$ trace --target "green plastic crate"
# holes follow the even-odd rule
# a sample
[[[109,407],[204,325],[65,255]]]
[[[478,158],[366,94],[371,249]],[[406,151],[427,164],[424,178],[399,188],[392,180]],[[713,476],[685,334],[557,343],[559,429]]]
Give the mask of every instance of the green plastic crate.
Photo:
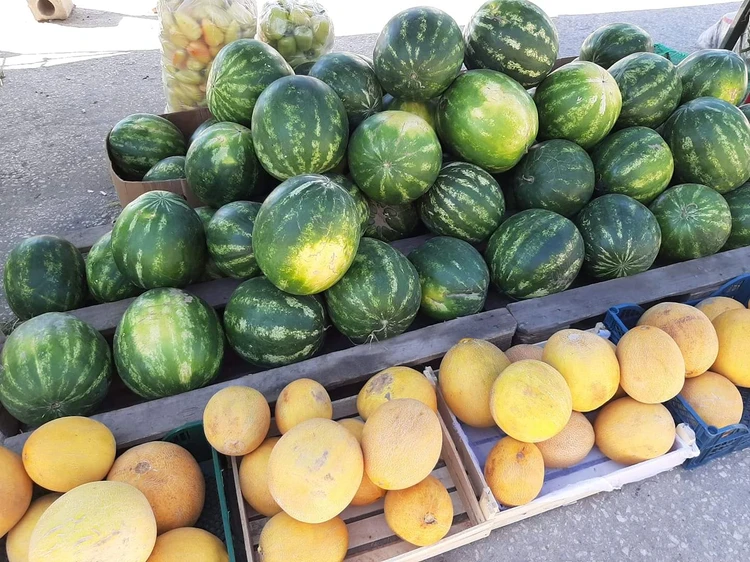
[[[688,56],[688,54],[670,48],[665,45],[657,43],[654,47],[654,52],[666,58],[675,64],[678,64]]]

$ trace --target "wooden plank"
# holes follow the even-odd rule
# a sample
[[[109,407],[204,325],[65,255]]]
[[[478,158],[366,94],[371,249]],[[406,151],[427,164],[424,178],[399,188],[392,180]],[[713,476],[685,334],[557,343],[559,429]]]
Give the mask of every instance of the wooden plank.
[[[94,227],[87,228],[75,231],[69,231],[58,235],[61,237],[70,242],[78,248],[83,253],[87,253],[93,245],[95,243],[104,235],[112,230],[112,224],[107,224]]]

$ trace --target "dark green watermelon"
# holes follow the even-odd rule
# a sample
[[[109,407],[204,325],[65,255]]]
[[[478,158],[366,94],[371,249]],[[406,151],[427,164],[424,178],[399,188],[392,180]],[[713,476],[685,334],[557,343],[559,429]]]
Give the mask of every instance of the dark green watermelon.
[[[340,281],[326,291],[325,295],[331,321],[341,333],[356,343],[361,343],[384,340],[402,333],[411,325],[420,307],[421,294],[419,277],[415,268],[404,255],[386,243],[379,240],[363,237],[352,265]]]
[[[384,104],[384,110],[405,111],[418,116],[425,120],[433,129],[436,129],[436,120],[437,100],[418,101],[408,100],[400,98],[391,98],[386,107]]]
[[[725,199],[728,203],[732,219],[731,233],[725,245],[725,249],[733,249],[743,247],[750,246],[750,183],[747,183],[731,192],[724,195]]]
[[[209,252],[206,261],[205,273],[202,277],[202,280],[206,280],[217,279],[225,277],[225,274],[219,270]],[[201,220],[205,233],[211,219],[216,212],[216,209],[207,206],[195,208],[194,210]]]
[[[477,313],[483,309],[489,286],[489,271],[481,254],[470,244],[460,239],[448,237],[437,237],[429,240],[411,252],[408,257],[416,269],[419,276],[422,297],[420,309],[426,315],[439,320],[448,320]]]
[[[211,117],[202,122],[193,132],[190,136],[188,142],[188,146],[192,144],[203,132],[211,126],[219,122],[216,118]]]
[[[143,177],[143,182],[156,181],[161,181],[185,178],[185,156],[171,156],[157,162]]]
[[[465,29],[466,50],[465,63],[468,69],[485,68],[502,72],[518,82],[526,88],[537,85],[548,73],[557,59],[559,46],[558,34],[554,24],[547,14],[538,6],[526,0],[491,0],[484,3],[472,17]]]
[[[166,397],[203,387],[215,378],[221,365],[224,351],[224,333],[215,310],[199,297],[178,289],[170,288],[151,289],[135,299],[125,312],[117,327],[114,338],[114,356],[118,374],[128,388],[140,396],[149,399]]]
[[[363,232],[370,218],[370,208],[368,200],[362,192],[351,179],[342,174],[333,172],[329,172],[323,175],[345,189],[351,195],[355,202],[360,220],[361,229]]]
[[[500,291],[513,298],[522,299],[539,297],[562,291],[568,288],[578,275],[584,260],[584,243],[580,233],[570,220],[554,212],[540,209],[531,209],[519,213],[506,220],[491,237],[487,246],[485,257],[490,269],[491,279]]]
[[[8,336],[2,351],[2,372],[0,378],[0,402],[10,414],[23,423],[36,426],[60,417],[89,415],[104,399],[108,391],[113,369],[110,349],[104,337],[90,325],[68,314],[60,313],[46,313],[22,323]]]
[[[258,202],[239,201],[230,203],[219,208],[211,219],[206,230],[207,247],[210,255],[216,265],[225,275],[237,279],[245,279],[261,274],[255,258],[252,243],[252,235],[255,219],[261,206]]]
[[[580,50],[579,59],[583,61],[591,61],[606,69],[612,66],[613,64],[631,54],[641,52],[654,52],[654,44],[649,34],[638,26],[626,23],[613,23],[602,26],[590,34],[584,41]]]
[[[408,237],[412,233],[419,223],[419,218],[416,204],[412,202],[399,205],[381,204],[368,198],[369,218],[362,235],[388,242]]]
[[[567,217],[571,217],[583,208],[593,195],[595,183],[594,167],[589,156],[584,149],[571,141],[556,139],[542,142],[531,147],[528,153],[514,169],[512,182],[515,199],[520,210],[535,208],[550,210]]]
[[[83,257],[76,247],[66,240],[53,235],[40,235],[28,238],[17,244],[10,252],[6,260],[4,272],[4,289],[9,305],[19,319],[25,320],[47,312],[62,312],[82,307],[87,297],[86,276],[86,269]]]
[[[709,96],[722,99],[733,105],[739,105],[745,98],[748,85],[747,68],[742,57],[735,52],[723,49],[704,49],[692,53],[677,66],[677,72],[682,82],[682,93],[681,104],[697,98]]]
[[[661,233],[657,220],[647,207],[628,196],[619,194],[610,194],[594,199],[580,212],[576,219],[576,224],[584,240],[585,250],[584,268],[589,274],[598,279],[610,279],[633,275],[648,270],[658,255],[661,243]]]
[[[112,302],[139,295],[143,290],[129,281],[118,269],[112,254],[111,243],[111,231],[100,238],[91,248],[86,259],[86,274],[89,290],[94,299],[101,303]]]
[[[229,298],[224,315],[224,322],[229,343],[238,354],[251,363],[265,367],[282,366],[309,358],[317,352],[324,340],[326,325],[325,311],[318,296],[297,296],[282,292],[264,277],[257,277],[242,283]]]

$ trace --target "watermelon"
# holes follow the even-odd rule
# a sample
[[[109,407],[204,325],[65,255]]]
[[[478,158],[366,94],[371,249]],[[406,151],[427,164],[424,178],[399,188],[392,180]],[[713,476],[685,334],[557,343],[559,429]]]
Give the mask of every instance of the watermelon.
[[[143,113],[137,113],[124,118],[115,125],[107,137],[107,144],[110,157],[116,171],[125,180],[141,180],[146,173],[158,162],[170,156],[185,155],[187,148],[183,134],[173,123],[162,117],[155,115]]]
[[[323,55],[309,71],[309,75],[318,79],[329,85],[339,96],[346,110],[350,128],[354,129],[369,116],[382,110],[382,100],[383,92],[373,70],[360,56],[350,53],[337,52]]]
[[[222,122],[211,126],[204,131],[188,149],[185,166],[187,181],[193,193],[204,203],[210,206],[219,207],[233,201],[249,199],[258,189],[259,181],[259,164],[255,155],[252,134],[249,129],[239,124]]]
[[[324,176],[314,175],[301,175],[286,180],[271,193],[262,205],[256,218],[253,233],[253,244],[257,262],[261,270],[275,286],[286,292],[299,295],[307,295],[322,292],[338,281],[348,269],[356,254],[360,236],[360,218],[355,201],[342,187]]]
[[[648,270],[658,255],[661,243],[661,233],[657,220],[647,207],[630,197],[619,194],[608,194],[593,200],[580,212],[576,219],[576,224],[584,240],[585,249],[584,270],[597,279],[610,279],[632,275]]]
[[[559,46],[558,34],[554,24],[547,14],[536,5],[526,0],[490,0],[482,5],[471,18],[465,30],[466,49],[465,64],[468,69],[485,68],[502,72],[518,82],[526,88],[534,87],[547,75],[557,59]]]
[[[748,85],[747,68],[745,62],[741,56],[735,52],[723,49],[703,49],[695,52],[686,57],[677,67],[677,73],[682,82],[682,103],[701,97],[709,96],[721,99],[733,105],[738,105],[744,100]]]
[[[721,195],[709,187],[698,184],[682,184],[670,188],[655,200],[650,207],[659,224],[662,234],[661,254],[667,259],[680,261],[698,258],[711,255],[719,251],[728,239],[732,228],[732,217],[729,205]]]
[[[265,169],[273,176],[282,180],[301,174],[320,173],[333,169],[345,157],[349,128],[345,107],[335,91],[329,86],[316,78],[307,76],[288,76],[280,79],[264,90],[258,99],[253,112],[252,127],[253,140],[258,158]]]
[[[113,370],[111,353],[108,344],[102,335],[88,324],[71,315],[57,312],[41,314],[21,324],[7,338],[1,356],[2,370],[0,374],[0,402],[10,414],[23,423],[35,426],[60,417],[89,415],[104,399],[108,390]]]
[[[383,89],[394,96],[412,100],[425,101],[438,96],[448,87],[458,74],[462,66],[464,57],[464,42],[460,28],[450,15],[438,9],[424,6],[404,10],[390,19],[377,38],[373,54],[374,70]]]
[[[505,202],[502,190],[495,179],[488,173],[478,166],[462,162],[451,162],[443,165],[433,187],[418,201],[418,209],[421,220],[430,231],[438,235],[455,237],[473,243],[483,242],[495,231],[502,221],[505,211]]]
[[[738,108],[725,101],[709,97],[693,100],[679,107],[664,124],[662,133],[672,152],[675,164],[675,176],[678,181],[686,183],[697,183],[711,187],[720,193],[726,193],[738,187],[750,179],[750,124]]]
[[[384,109],[396,111],[405,111],[423,118],[434,130],[436,127],[436,118],[437,100],[416,101],[399,98],[391,98],[386,107],[384,102]]]
[[[207,256],[204,275],[202,276],[201,280],[206,280],[217,279],[225,277],[224,273],[219,270],[209,252]],[[216,209],[206,206],[194,208],[194,210],[201,220],[205,233],[211,219],[216,212]]]
[[[263,42],[251,39],[239,39],[228,44],[220,50],[213,62],[208,76],[206,94],[207,105],[213,116],[220,121],[230,121],[249,127],[256,102],[263,91],[272,83],[282,77],[293,75],[294,71],[277,51]]]
[[[644,204],[648,204],[667,188],[674,172],[674,161],[669,146],[654,130],[644,127],[632,127],[615,132],[607,137],[590,153],[596,174],[596,189],[602,193],[619,193],[627,195]]]
[[[369,237],[389,242],[407,237],[412,233],[419,223],[419,218],[415,202],[398,205],[382,204],[368,198],[369,216],[363,235]]]
[[[343,174],[333,172],[329,172],[323,175],[345,189],[353,198],[356,204],[362,232],[363,232],[370,218],[370,208],[368,200],[362,192],[353,181]]]
[[[437,111],[437,128],[441,139],[447,148],[464,160],[477,165],[492,173],[505,171],[513,167],[533,143],[537,133],[539,124],[537,110],[531,97],[517,82],[496,71],[480,69],[469,71],[460,75],[440,99]]]
[[[583,61],[591,61],[606,69],[618,61],[633,53],[646,52],[654,53],[654,44],[649,34],[644,30],[636,25],[625,23],[611,23],[598,28],[585,39],[580,50],[579,59]]]
[[[130,282],[118,269],[113,256],[111,246],[111,232],[108,232],[97,241],[91,248],[86,259],[86,274],[90,294],[100,303],[112,302],[139,295],[143,290]]]
[[[188,147],[207,129],[211,126],[219,122],[216,118],[211,117],[202,122],[193,132],[190,136],[188,142]]]
[[[326,325],[325,311],[318,296],[295,296],[282,292],[264,277],[256,277],[242,283],[232,294],[225,309],[224,320],[229,345],[244,359],[254,364],[265,367],[282,366],[309,358],[320,348],[324,340]]]
[[[41,235],[28,238],[17,244],[9,253],[5,264],[4,275],[4,289],[9,305],[19,319],[25,320],[47,312],[62,312],[79,308],[83,305],[87,297],[86,278],[86,269],[83,257],[76,247],[68,241],[53,235]]]
[[[728,203],[732,219],[731,233],[725,245],[725,249],[733,249],[743,247],[750,246],[750,183],[747,183],[737,189],[723,196]]]
[[[155,181],[161,181],[179,179],[185,179],[185,156],[170,156],[156,163],[144,176],[142,181],[146,182]]]
[[[159,287],[181,287],[200,279],[204,272],[207,254],[205,235],[201,220],[182,198],[172,193],[157,190],[143,194],[124,208],[116,221],[112,231],[111,242],[112,253],[117,267],[128,280],[139,287],[147,289]]]
[[[750,119],[750,104],[745,104],[740,106],[739,107],[740,111],[744,114],[746,118]]]
[[[501,225],[489,240],[485,255],[493,282],[500,291],[515,299],[523,299],[539,297],[562,291],[568,288],[578,275],[584,260],[584,244],[581,234],[570,220],[554,212],[541,209],[529,209],[521,212],[511,217]]]
[[[436,134],[426,121],[411,113],[400,111],[385,111],[369,117],[351,136],[348,153],[348,163],[354,181],[367,196],[376,201],[389,204],[404,204],[416,200],[430,188],[438,175],[442,161],[442,149]]]
[[[534,208],[551,210],[566,217],[571,217],[583,208],[593,195],[595,183],[594,167],[588,154],[578,145],[570,141],[559,139],[555,139],[542,142],[533,146],[528,153],[514,169],[512,181],[513,191],[518,208],[522,210]]]
[[[622,99],[622,108],[615,127],[622,128],[640,126],[655,128],[662,124],[679,105],[682,93],[682,82],[673,63],[664,57],[653,53],[635,53],[623,58],[609,68],[609,72],[618,84]]]
[[[230,277],[237,279],[245,279],[261,274],[255,258],[252,243],[252,235],[255,219],[261,206],[260,203],[240,201],[230,203],[219,208],[211,219],[206,230],[206,238],[209,254],[220,271]]]
[[[203,387],[214,379],[220,368],[224,352],[224,334],[218,317],[213,308],[196,296],[176,288],[160,288],[150,290],[136,298],[126,310],[115,331],[113,348],[116,367],[119,375],[128,388],[143,398],[152,399],[170,396]]]
[[[419,276],[422,295],[420,309],[427,316],[440,320],[448,320],[477,313],[483,309],[489,286],[489,270],[481,254],[470,244],[460,239],[448,237],[437,237],[429,240],[411,252],[408,257],[416,269]]]
[[[622,101],[619,88],[613,77],[604,69],[591,62],[577,61],[562,66],[547,76],[537,88],[534,97],[539,115],[539,136],[541,140],[560,138],[572,141],[587,149],[591,148],[604,138],[612,129],[620,114]]]
[[[351,267],[340,281],[326,291],[325,295],[331,321],[341,333],[356,343],[361,343],[384,340],[402,333],[411,325],[419,310],[421,298],[420,281],[416,269],[403,254],[386,243],[375,239],[363,237]]]

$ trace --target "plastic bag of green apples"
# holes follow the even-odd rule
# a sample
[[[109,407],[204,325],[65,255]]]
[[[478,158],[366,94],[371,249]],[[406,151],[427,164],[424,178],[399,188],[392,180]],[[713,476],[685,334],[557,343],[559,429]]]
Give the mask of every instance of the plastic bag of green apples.
[[[256,36],[257,22],[257,10],[255,0],[158,0],[158,11],[161,28],[160,39],[162,47],[162,72],[168,111],[176,111],[205,106],[206,83],[210,66],[221,48],[226,44],[240,38],[252,38]]]

